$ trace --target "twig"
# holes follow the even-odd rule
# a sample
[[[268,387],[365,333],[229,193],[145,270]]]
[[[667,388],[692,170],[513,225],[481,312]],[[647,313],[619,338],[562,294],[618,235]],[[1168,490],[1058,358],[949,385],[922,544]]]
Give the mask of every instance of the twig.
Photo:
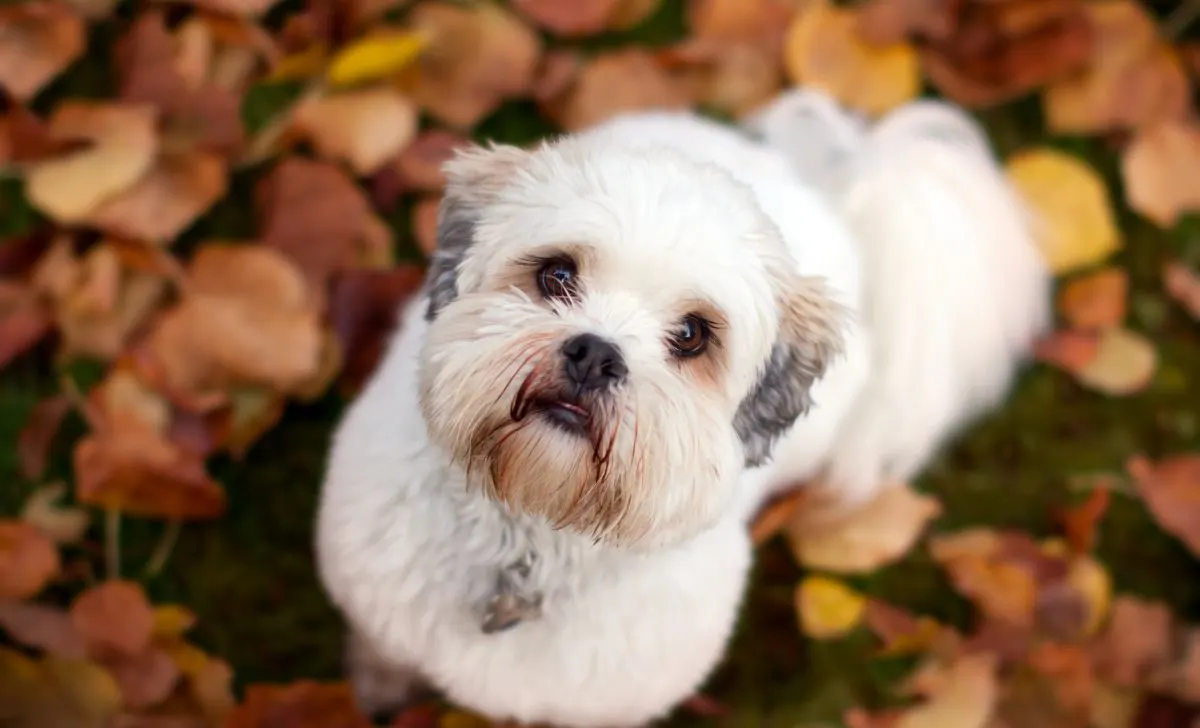
[[[181,520],[174,518],[168,521],[155,549],[144,570],[145,578],[152,578],[161,572],[170,556],[181,532],[182,524]]]
[[[115,580],[120,579],[120,536],[121,514],[120,510],[110,506],[106,511],[105,546],[107,571],[110,579]]]
[[[1175,40],[1187,30],[1200,16],[1200,0],[1186,0],[1171,12],[1161,25],[1161,35],[1168,40]]]

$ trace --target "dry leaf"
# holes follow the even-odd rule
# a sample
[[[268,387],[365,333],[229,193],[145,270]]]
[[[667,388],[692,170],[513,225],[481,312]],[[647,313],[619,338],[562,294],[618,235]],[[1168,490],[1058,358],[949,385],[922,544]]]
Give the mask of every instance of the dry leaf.
[[[64,507],[57,504],[66,493],[66,486],[60,482],[38,488],[27,499],[22,511],[21,520],[36,527],[58,544],[72,544],[81,540],[91,521],[91,516],[86,510],[74,507]]]
[[[1109,613],[1112,600],[1112,581],[1108,572],[1092,556],[1078,556],[1072,560],[1066,581],[1082,598],[1086,608],[1082,632],[1086,637],[1095,634]]]
[[[82,54],[86,46],[85,23],[66,4],[49,1],[33,1],[0,7],[0,86],[18,101],[27,102]]]
[[[35,163],[26,175],[26,194],[33,205],[62,225],[82,222],[103,204],[131,187],[149,171],[156,157],[157,147],[154,111],[146,105],[128,105],[72,101],[59,104],[48,121],[50,137],[59,140],[86,140],[93,144],[85,149]]]
[[[1172,228],[1184,214],[1200,211],[1200,127],[1170,120],[1142,127],[1122,154],[1121,165],[1127,200],[1131,208],[1163,228]]]
[[[20,474],[28,480],[39,480],[44,474],[47,464],[50,449],[65,417],[71,410],[71,402],[62,394],[41,399],[32,409],[18,436],[17,446],[18,462]]]
[[[820,640],[834,639],[850,632],[862,621],[867,599],[841,582],[821,576],[808,576],[797,587],[795,598],[797,611],[802,632],[809,637]]]
[[[1111,619],[1096,648],[1094,656],[1098,674],[1107,680],[1121,686],[1136,686],[1148,674],[1163,665],[1170,659],[1172,618],[1169,609],[1161,603],[1153,603],[1129,596],[1121,596],[1114,599]]]
[[[756,514],[750,530],[752,543],[757,546],[762,544],[784,530],[793,517],[796,511],[807,497],[807,492],[801,485],[788,490],[780,496],[774,497]]]
[[[868,45],[860,38],[856,11],[833,5],[829,0],[812,0],[797,13],[788,29],[785,51],[785,67],[792,82],[824,91],[848,107],[872,116],[879,116],[916,97],[920,93],[921,80],[916,51],[905,42],[882,47]]]
[[[541,51],[541,43],[537,35],[507,10],[491,3],[482,3],[468,7],[435,0],[426,0],[415,7],[409,17],[412,28],[430,39],[429,51],[422,56],[409,75],[414,99],[433,116],[451,127],[464,128],[472,126],[500,105],[501,101],[529,92]]]
[[[1089,19],[1094,39],[1090,61],[1086,69],[1049,87],[1043,96],[1045,117],[1051,131],[1059,133],[1095,133],[1122,128],[1135,128],[1161,120],[1182,119],[1189,113],[1191,95],[1188,78],[1177,53],[1159,38],[1156,22],[1145,7],[1134,0],[1101,0],[1081,4]]]
[[[83,659],[86,654],[85,644],[75,627],[68,613],[62,609],[29,602],[0,601],[0,627],[16,642],[24,646],[43,651],[48,655],[68,659]]]
[[[914,681],[920,692],[928,698],[925,702],[899,712],[898,718],[891,724],[895,728],[985,728],[989,725],[998,701],[997,658],[985,652],[960,656],[949,665],[918,676],[925,679]]]
[[[428,197],[417,200],[412,209],[412,216],[413,236],[418,248],[427,258],[432,256],[437,249],[438,239],[437,235],[441,201],[441,197]]]
[[[698,38],[660,52],[658,58],[677,78],[693,103],[738,118],[743,118],[767,103],[779,92],[783,79],[777,60],[768,49],[755,43]]]
[[[1072,328],[1084,330],[1094,330],[1120,327],[1125,319],[1129,284],[1127,273],[1122,269],[1109,266],[1071,281],[1060,293],[1058,299],[1058,309]]]
[[[149,646],[154,624],[154,612],[141,586],[133,582],[110,580],[89,588],[76,597],[70,608],[70,618],[93,656],[134,656],[143,652]]]
[[[1068,545],[1073,553],[1084,554],[1091,552],[1095,546],[1098,524],[1107,511],[1110,501],[1110,492],[1108,488],[1100,487],[1092,491],[1085,501],[1075,507],[1064,510],[1060,516],[1060,520],[1063,524]]]
[[[687,21],[693,37],[730,42],[748,42],[760,45],[774,57],[778,58],[781,52],[789,23],[795,11],[806,3],[789,0],[690,0],[687,4]]]
[[[1126,467],[1148,509],[1160,527],[1181,540],[1193,555],[1200,556],[1200,456],[1192,454],[1180,454],[1164,458],[1155,463],[1142,456],[1131,457]]]
[[[514,0],[512,4],[520,12],[541,27],[560,37],[569,38],[598,34],[606,29],[621,0],[578,0],[574,2],[562,2],[558,0]]]
[[[624,112],[658,109],[682,109],[688,107],[688,101],[681,88],[676,85],[664,69],[659,66],[649,52],[634,47],[601,53],[581,70],[575,81],[562,96],[545,105],[545,112],[568,132],[591,127]]]
[[[1003,536],[995,531],[978,528],[938,536],[931,537],[929,550],[933,560],[947,570],[957,590],[975,603],[984,616],[1018,627],[1030,627],[1034,624],[1038,585],[1036,574],[1024,565],[1006,557]]]
[[[1142,335],[1124,328],[1111,328],[1096,334],[1069,332],[1058,332],[1036,343],[1034,351],[1038,359],[1055,366],[1074,376],[1079,383],[1090,389],[1113,396],[1124,396],[1144,390],[1149,384],[1157,370],[1158,356],[1153,344]]]
[[[35,596],[59,573],[61,565],[57,547],[51,539],[32,524],[9,520],[0,520],[0,600],[9,599],[23,600]]]
[[[223,728],[260,728],[269,724],[285,725],[294,728],[370,728],[371,723],[357,708],[349,685],[345,683],[325,683],[303,680],[287,685],[273,685],[253,684],[246,687],[244,702],[230,713],[223,724]]]
[[[880,656],[894,656],[922,654],[930,651],[940,642],[956,642],[958,637],[952,628],[946,627],[930,617],[917,617],[897,607],[875,599],[870,599],[866,606],[864,621],[873,633],[884,643]]]
[[[789,542],[798,561],[807,567],[845,573],[860,573],[869,572],[901,558],[911,549],[929,522],[941,513],[941,505],[933,497],[915,493],[905,484],[894,484],[881,490],[873,500],[844,515],[819,519],[807,518],[802,505],[788,527]]]
[[[858,19],[860,34],[865,41],[874,45],[887,45],[902,41],[911,36],[945,41],[955,31],[959,18],[959,6],[955,2],[944,0],[871,0],[862,4]]]
[[[344,381],[352,389],[356,389],[367,380],[382,357],[387,341],[394,336],[400,313],[405,303],[417,293],[424,279],[424,271],[416,266],[401,266],[389,271],[352,271],[337,277],[330,303],[330,320],[345,355],[345,364],[342,375]]]
[[[1121,247],[1111,201],[1106,187],[1095,170],[1076,157],[1053,149],[1044,148],[1023,152],[1009,159],[1007,165],[1008,176],[1040,219],[1037,240],[1052,272],[1060,274],[1101,261]]]
[[[161,156],[147,174],[133,186],[111,198],[87,217],[90,224],[111,234],[133,239],[165,244],[175,239],[226,194],[228,170],[224,161],[217,155],[202,151],[191,151]]]
[[[12,650],[0,648],[0,705],[4,705],[6,722],[11,726],[47,728],[110,728],[121,706],[121,697],[115,681],[101,666],[83,660],[44,658],[36,662]]]
[[[1200,320],[1200,276],[1195,271],[1179,262],[1170,262],[1165,266],[1163,275],[1164,287],[1168,296],[1179,304],[1194,318]]]
[[[408,189],[432,192],[440,192],[445,186],[446,181],[442,168],[458,149],[464,148],[471,142],[463,136],[449,131],[434,129],[422,133],[402,151],[393,166],[403,187]]]
[[[33,347],[51,331],[53,323],[49,313],[38,301],[32,291],[23,286],[14,286],[0,297],[0,368],[4,367],[19,356]]]
[[[393,77],[403,71],[417,59],[428,43],[428,37],[419,33],[390,30],[382,30],[358,39],[343,48],[334,55],[326,72],[327,81],[334,86],[346,86]]]
[[[319,154],[332,160],[345,160],[358,175],[367,175],[376,171],[414,140],[417,130],[418,116],[416,107],[397,91],[387,87],[376,87],[306,99],[294,112],[294,123],[298,133],[309,139]]]

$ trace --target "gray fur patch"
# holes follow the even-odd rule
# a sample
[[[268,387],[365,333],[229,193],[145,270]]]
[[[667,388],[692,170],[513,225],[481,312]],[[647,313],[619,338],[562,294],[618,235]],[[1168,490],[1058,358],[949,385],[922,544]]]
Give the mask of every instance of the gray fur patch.
[[[425,284],[429,298],[426,319],[432,321],[440,310],[458,296],[457,279],[458,267],[474,240],[474,232],[478,219],[478,211],[456,196],[448,194],[443,200],[439,208],[439,219],[437,227],[437,249],[431,257]]]
[[[811,404],[810,389],[821,373],[814,360],[804,357],[798,347],[777,342],[760,378],[751,392],[740,404],[734,420],[734,427],[744,446],[747,467],[755,467],[767,462],[777,439],[792,426],[798,417],[806,412]]]

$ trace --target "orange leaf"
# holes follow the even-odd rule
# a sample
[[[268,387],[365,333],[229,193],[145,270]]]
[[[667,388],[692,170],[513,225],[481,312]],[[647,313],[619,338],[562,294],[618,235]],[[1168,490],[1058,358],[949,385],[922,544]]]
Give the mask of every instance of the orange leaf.
[[[85,24],[66,4],[57,2],[35,1],[0,7],[0,85],[19,101],[28,101],[81,55],[86,45]]]
[[[247,686],[243,703],[230,713],[223,724],[223,728],[266,728],[277,725],[292,728],[370,728],[371,723],[357,708],[351,689],[346,683],[321,683],[308,680],[303,680],[287,685],[254,684]]]
[[[1161,528],[1178,538],[1195,556],[1200,556],[1200,454],[1180,454],[1167,457],[1155,463],[1142,456],[1131,458],[1126,467],[1147,507]]]
[[[628,48],[601,53],[582,69],[574,83],[564,95],[545,105],[545,111],[566,130],[577,130],[593,126],[623,112],[656,109],[680,109],[688,107],[688,100],[682,90],[644,49]]]
[[[1094,490],[1084,502],[1073,508],[1065,510],[1060,517],[1065,531],[1068,544],[1074,553],[1081,554],[1089,553],[1095,547],[1096,533],[1099,522],[1107,511],[1110,501],[1110,491],[1106,488],[1102,487]]]
[[[128,657],[140,654],[149,647],[154,623],[154,612],[141,586],[134,582],[114,580],[103,582],[87,589],[76,597],[70,608],[70,616],[75,627],[92,655],[103,657]]]
[[[1125,319],[1128,290],[1128,276],[1122,269],[1111,267],[1106,267],[1070,282],[1059,295],[1058,307],[1070,326],[1076,329],[1090,330],[1119,327]]]
[[[1165,121],[1142,127],[1122,154],[1121,168],[1129,206],[1163,228],[1173,227],[1185,213],[1200,211],[1200,126],[1172,121]]]
[[[0,521],[0,600],[7,599],[23,600],[35,596],[59,573],[61,566],[58,550],[53,541],[33,525],[17,521]]]

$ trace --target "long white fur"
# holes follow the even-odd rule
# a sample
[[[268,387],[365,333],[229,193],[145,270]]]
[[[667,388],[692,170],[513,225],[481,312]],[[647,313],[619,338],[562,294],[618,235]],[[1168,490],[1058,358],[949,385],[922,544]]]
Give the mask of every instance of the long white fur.
[[[664,146],[719,166],[753,190],[759,206],[779,228],[802,273],[826,277],[842,303],[855,312],[843,356],[813,389],[814,407],[779,444],[772,464],[743,473],[734,501],[715,525],[678,546],[636,553],[608,547],[532,519],[508,516],[493,502],[466,487],[464,475],[430,439],[418,409],[418,354],[428,330],[424,300],[411,303],[383,363],[337,429],[321,499],[316,545],[321,580],[351,625],[350,675],[366,708],[403,698],[416,674],[462,705],[491,717],[587,728],[638,726],[663,715],[698,688],[722,656],[743,595],[751,554],[746,528],[750,514],[778,488],[823,473],[852,499],[864,498],[888,480],[911,476],[964,422],[998,401],[1047,314],[1047,275],[1032,245],[1027,220],[969,120],[946,107],[915,105],[898,111],[870,130],[817,94],[785,95],[750,125],[765,145],[728,128],[684,113],[649,113],[624,116],[581,135],[583,150],[599,156],[616,145],[654,152]],[[468,605],[486,598],[494,572],[532,548],[540,555],[531,578],[545,594],[545,614],[505,633],[484,635]],[[796,137],[788,126],[800,109],[820,133]],[[635,184],[654,186],[653,172]],[[713,212],[696,208],[697,221]],[[675,205],[701,204],[681,197]]]

